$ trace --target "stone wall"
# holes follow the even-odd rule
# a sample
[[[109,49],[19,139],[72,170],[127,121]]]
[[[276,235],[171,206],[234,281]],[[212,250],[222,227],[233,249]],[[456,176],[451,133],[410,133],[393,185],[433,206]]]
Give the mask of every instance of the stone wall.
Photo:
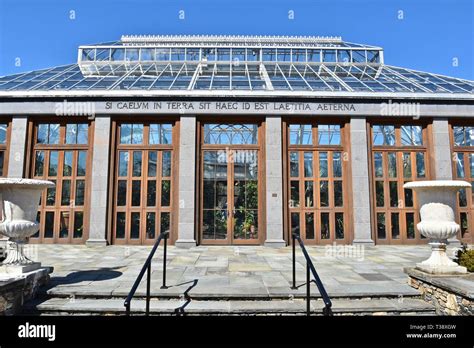
[[[49,268],[41,268],[41,269],[24,274],[21,278],[17,278],[6,280],[0,280],[0,315],[12,315],[19,314],[24,303],[34,298],[38,292],[39,288],[47,284],[50,278],[49,274],[53,271]]]
[[[474,293],[472,292],[474,288],[474,275],[461,275],[437,276],[424,273],[414,269],[405,270],[409,277],[409,285],[418,290],[425,301],[434,305],[436,309],[437,314],[442,315],[474,315]]]

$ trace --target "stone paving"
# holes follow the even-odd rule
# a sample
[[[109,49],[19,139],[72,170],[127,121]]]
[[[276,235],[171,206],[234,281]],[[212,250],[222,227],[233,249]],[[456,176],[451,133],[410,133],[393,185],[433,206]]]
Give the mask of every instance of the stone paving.
[[[167,275],[168,289],[160,289],[162,282],[162,261],[163,250],[161,245],[155,255],[152,265],[151,291],[153,295],[180,297],[187,289],[193,298],[256,298],[267,297],[282,298],[302,295],[305,290],[304,286],[297,290],[290,290],[292,276],[291,247],[278,249],[249,246],[200,246],[189,249],[168,248]],[[71,295],[125,297],[129,291],[151,249],[151,246],[121,246],[91,247],[79,245],[29,245],[29,251],[32,257],[42,262],[43,266],[54,266],[49,292],[58,295]],[[330,296],[335,297],[362,296],[394,296],[417,295],[416,291],[407,284],[407,277],[403,272],[403,267],[411,266],[427,258],[430,253],[429,246],[381,246],[342,250],[319,246],[307,248],[318,272]],[[305,282],[305,259],[297,248],[297,285]],[[137,292],[138,296],[145,294],[146,274]],[[312,291],[315,296],[318,292],[315,286]]]

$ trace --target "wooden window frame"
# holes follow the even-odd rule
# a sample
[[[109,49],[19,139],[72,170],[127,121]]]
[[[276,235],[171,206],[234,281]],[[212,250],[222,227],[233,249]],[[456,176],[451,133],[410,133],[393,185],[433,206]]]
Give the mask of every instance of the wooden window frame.
[[[178,187],[179,168],[177,164],[179,160],[179,119],[168,117],[162,117],[158,119],[150,117],[137,117],[129,116],[112,119],[112,143],[110,164],[109,191],[107,225],[112,227],[108,229],[107,239],[110,244],[121,245],[153,245],[160,232],[160,212],[170,212],[170,231],[169,242],[173,245],[177,238],[178,214]],[[162,151],[171,151],[171,177],[167,177],[163,180],[170,180],[171,187],[170,200],[170,205],[162,208],[161,204],[150,207],[146,206],[148,178],[148,154],[151,150],[159,152],[158,156],[162,156]],[[126,151],[131,154],[135,151],[142,151],[142,161],[141,176],[136,176],[132,179],[141,181],[140,196],[141,203],[139,207],[133,207],[129,204],[131,197],[132,173],[130,169],[133,164],[133,159],[129,161],[127,176],[127,202],[124,208],[117,206],[118,175],[119,155],[120,151]],[[172,144],[149,144],[149,124],[172,124]],[[143,124],[143,144],[120,144],[120,128],[121,124]],[[140,234],[138,239],[131,239],[129,226],[131,222],[129,217],[132,212],[140,212]],[[115,237],[117,212],[126,212],[126,224],[125,238],[121,239]],[[155,239],[146,238],[146,212],[155,212]],[[160,198],[161,186],[157,185],[156,192],[156,203]],[[151,178],[157,182],[162,180],[161,174]],[[162,169],[162,162],[160,161],[157,167],[157,171]]]
[[[403,203],[405,202],[403,184],[404,182],[415,181],[430,180],[434,171],[434,161],[432,147],[432,127],[431,120],[419,120],[407,119],[403,121],[388,119],[390,120],[376,118],[368,120],[366,124],[368,139],[369,169],[370,192],[372,231],[372,237],[376,244],[385,245],[405,245],[426,244],[429,240],[422,237],[415,225],[420,221],[418,205],[415,192],[413,192],[413,207],[400,206],[394,207],[390,207],[389,181],[397,181],[397,193],[399,203],[403,197]],[[395,127],[395,145],[373,145],[373,125],[389,125]],[[401,126],[422,126],[422,137],[423,145],[401,145]],[[416,152],[423,152],[425,164],[425,178],[417,178],[416,174],[416,162],[413,162]],[[379,151],[384,155],[383,168],[383,180],[378,180],[375,176],[375,167],[374,154]],[[397,178],[388,178],[388,162],[386,159],[389,153],[396,153],[397,162]],[[403,172],[403,153],[407,152],[411,153],[411,162],[413,170],[411,179],[405,179]],[[376,195],[375,188],[376,182],[384,180],[384,207],[376,207]],[[415,238],[411,239],[407,238],[406,229],[406,213],[414,213],[414,222]],[[382,239],[378,238],[377,227],[377,213],[385,213],[385,224],[386,238]],[[400,238],[396,239],[391,237],[391,213],[399,213],[399,234]]]
[[[283,150],[284,192],[283,196],[284,208],[284,237],[287,242],[291,242],[291,213],[299,213],[300,229],[300,236],[307,245],[329,245],[333,243],[348,244],[353,240],[353,227],[351,170],[350,157],[350,121],[346,118],[336,119],[325,117],[317,118],[288,118],[283,120]],[[299,181],[300,207],[290,207],[290,183],[292,179],[290,175],[290,152],[299,152],[299,176],[293,179]],[[318,125],[339,125],[341,144],[337,145],[318,145]],[[312,145],[290,144],[290,127],[293,124],[311,125],[312,135]],[[313,182],[314,207],[305,207],[301,199],[304,195],[305,180]],[[320,223],[321,213],[329,213],[330,225],[330,239],[321,239]],[[328,177],[320,178],[316,169],[319,169],[319,152],[328,152]],[[344,239],[335,239],[335,213],[344,213]],[[313,156],[313,177],[305,179],[304,174],[304,152],[311,152]],[[342,181],[343,197],[343,204],[340,208],[334,206],[334,181]],[[342,178],[334,178],[332,160],[334,152],[341,152]],[[327,207],[320,207],[320,198],[319,185],[320,181],[328,181],[328,196],[329,203]],[[306,224],[305,213],[314,213],[314,239],[306,239]]]
[[[0,124],[6,124],[7,126],[6,139],[5,144],[0,144],[0,151],[3,151],[4,155],[3,168],[3,172],[1,176],[0,174],[0,177],[8,177],[8,167],[9,161],[10,145],[11,137],[12,119],[10,118],[0,118]]]
[[[454,140],[454,127],[463,126],[474,127],[474,123],[472,120],[460,119],[455,119],[449,121],[449,128],[450,150],[452,162],[452,175],[454,180],[464,180],[468,182],[474,183],[474,177],[470,167],[469,159],[469,155],[474,156],[474,146],[456,146]],[[459,240],[464,243],[470,244],[474,243],[474,196],[473,198],[474,193],[471,187],[470,189],[466,189],[466,201],[467,205],[461,208],[459,198],[460,193],[457,193],[456,204],[456,221],[460,224],[462,223],[461,218],[461,213],[467,213],[467,222],[468,226],[467,231],[463,236],[461,232],[458,235]],[[457,164],[455,161],[455,153],[463,153],[465,177],[460,179],[457,175]]]
[[[198,168],[196,177],[197,199],[196,220],[197,242],[201,245],[262,245],[266,237],[266,193],[266,185],[265,174],[266,170],[265,165],[265,120],[262,118],[244,116],[242,117],[226,117],[224,122],[220,122],[214,117],[203,117],[197,120],[197,163]],[[254,150],[258,151],[258,199],[259,203],[258,216],[258,237],[254,239],[234,239],[233,235],[233,231],[229,232],[230,238],[223,240],[203,239],[203,196],[203,157],[204,151],[213,150],[225,150],[226,148],[233,150]],[[204,125],[207,124],[258,124],[258,143],[251,145],[208,144],[204,144]],[[227,195],[229,199],[233,199],[231,187],[228,185]]]
[[[84,202],[82,206],[61,205],[61,191],[56,184],[55,204],[51,206],[46,206],[46,199],[47,189],[42,194],[39,209],[41,213],[40,220],[40,229],[38,238],[30,238],[30,243],[41,244],[85,244],[89,236],[90,205],[92,160],[92,148],[94,133],[94,121],[81,117],[64,119],[64,118],[59,119],[53,116],[49,117],[36,117],[29,121],[28,130],[28,137],[29,141],[26,162],[27,172],[30,178],[34,178],[48,180],[56,180],[56,182],[70,178],[71,182],[70,197],[75,197],[75,185],[71,184],[77,180],[85,180]],[[75,212],[83,212],[83,230],[81,238],[73,238],[74,230],[70,230],[67,238],[59,238],[60,218],[62,212],[69,212],[69,219],[72,220]],[[58,171],[56,176],[49,176],[48,170],[49,164],[49,156],[45,156],[43,172],[43,176],[35,176],[35,157],[36,151],[58,151],[63,153],[58,159]],[[39,124],[60,124],[59,137],[59,144],[37,144],[37,130]],[[88,139],[87,144],[66,144],[66,125],[84,123],[88,124]],[[69,176],[63,176],[64,154],[67,151],[73,151],[76,165],[73,168],[73,175]],[[45,212],[54,212],[54,216],[53,238],[44,238]],[[76,176],[78,151],[86,151],[87,155],[86,162],[86,176]]]

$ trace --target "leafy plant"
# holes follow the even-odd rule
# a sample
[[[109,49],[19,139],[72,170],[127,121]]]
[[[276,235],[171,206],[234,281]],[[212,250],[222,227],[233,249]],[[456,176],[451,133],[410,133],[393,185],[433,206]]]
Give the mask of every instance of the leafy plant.
[[[460,265],[466,267],[469,272],[474,272],[474,250],[469,250],[467,246],[467,244],[462,244],[461,250],[460,248],[457,252],[456,258],[457,256],[456,262]]]

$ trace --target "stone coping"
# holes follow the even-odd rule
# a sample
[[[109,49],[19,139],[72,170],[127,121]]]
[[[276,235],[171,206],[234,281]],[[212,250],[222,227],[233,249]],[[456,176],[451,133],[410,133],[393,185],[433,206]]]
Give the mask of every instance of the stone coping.
[[[448,274],[440,275],[430,274],[419,270],[415,268],[404,268],[404,272],[410,276],[417,279],[443,289],[447,291],[467,298],[474,301],[474,273],[462,274]]]

